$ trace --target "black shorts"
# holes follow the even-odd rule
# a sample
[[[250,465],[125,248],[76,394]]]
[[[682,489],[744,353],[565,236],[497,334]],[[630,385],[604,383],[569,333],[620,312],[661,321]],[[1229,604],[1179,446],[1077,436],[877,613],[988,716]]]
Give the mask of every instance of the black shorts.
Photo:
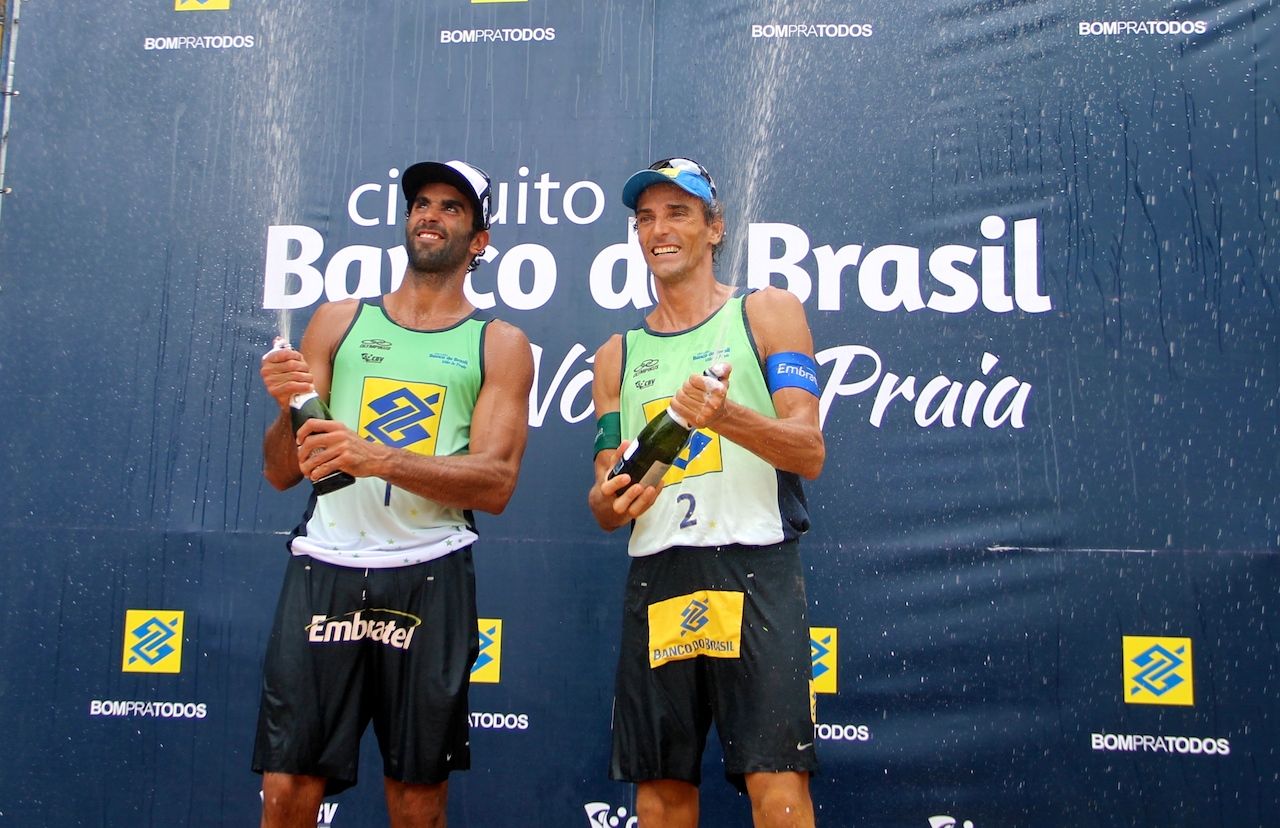
[[[714,720],[724,752],[726,779],[745,791],[744,774],[760,772],[816,772],[811,654],[803,576],[797,542],[768,547],[675,548],[632,560],[625,596],[622,639],[615,690],[611,779],[632,782],[673,779],[699,785],[702,755],[710,725]]]
[[[468,689],[471,669],[479,652],[473,563],[469,547],[436,560],[401,568],[369,569],[334,566],[296,555],[289,562],[266,656],[253,770],[326,777],[330,795],[356,784],[361,737],[372,720],[382,754],[385,776],[404,783],[433,784],[445,781],[451,771],[469,769]]]

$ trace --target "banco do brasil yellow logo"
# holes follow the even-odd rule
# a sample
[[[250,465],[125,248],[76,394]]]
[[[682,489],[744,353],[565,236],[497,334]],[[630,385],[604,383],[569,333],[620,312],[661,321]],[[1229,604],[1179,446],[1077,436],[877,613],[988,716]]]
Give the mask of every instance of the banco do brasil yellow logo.
[[[428,456],[435,455],[438,432],[446,391],[445,386],[373,377],[367,377],[364,383],[360,410],[358,435],[365,439]]]
[[[180,11],[193,11],[226,10],[230,10],[230,0],[175,0],[175,10]]]
[[[650,667],[655,668],[668,662],[703,656],[722,658],[739,658],[741,651],[741,628],[745,593],[728,591],[702,590],[651,604],[648,608]]]
[[[837,675],[838,632],[837,628],[811,627],[810,633],[813,685],[814,693],[838,693]]]
[[[470,679],[472,683],[500,683],[502,636],[502,620],[479,618],[478,622],[479,636],[479,653],[476,661],[472,668]]]
[[[723,470],[720,438],[717,433],[704,429],[699,429],[692,432],[688,441],[662,479],[666,485],[672,485],[688,477],[694,477]],[[643,404],[643,410],[646,421],[650,421],[668,408],[670,403],[670,398],[663,398]]]
[[[157,673],[179,673],[181,669],[184,612],[168,610],[126,610],[124,646],[122,670],[126,672]]]
[[[1173,637],[1123,636],[1124,678],[1124,699],[1125,703],[1194,706],[1192,654],[1192,643],[1190,638]]]

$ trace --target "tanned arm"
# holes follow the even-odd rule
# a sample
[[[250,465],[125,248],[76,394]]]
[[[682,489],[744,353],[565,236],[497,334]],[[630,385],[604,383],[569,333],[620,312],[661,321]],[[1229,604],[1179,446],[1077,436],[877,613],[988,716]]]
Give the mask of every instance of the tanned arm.
[[[651,486],[631,485],[630,475],[622,474],[611,480],[605,480],[608,473],[625,451],[631,441],[623,441],[616,449],[597,452],[594,463],[596,476],[595,483],[589,494],[588,503],[593,515],[603,530],[611,532],[621,526],[629,523],[649,508],[656,500],[663,485]],[[593,365],[593,400],[597,417],[620,411],[622,337],[614,334],[596,353]]]
[[[311,420],[299,432],[298,464],[302,474],[314,480],[340,469],[358,477],[377,477],[393,485],[448,506],[500,514],[506,506],[514,490],[527,438],[529,394],[533,378],[532,352],[526,336],[517,328],[497,320],[489,324],[485,338],[485,379],[473,410],[469,454],[449,456],[426,456],[361,439],[342,423]]]
[[[671,406],[694,427],[706,427],[752,452],[780,470],[796,473],[808,479],[815,479],[821,471],[825,458],[825,446],[819,423],[819,399],[799,388],[783,388],[771,394],[778,418],[771,418],[727,399],[727,387],[708,390],[700,377],[690,377],[673,398]],[[767,288],[750,295],[746,301],[746,312],[762,361],[776,353],[797,352],[814,357],[812,338],[801,303],[791,293],[775,288]]]
[[[323,304],[316,311],[304,334],[300,349],[270,352],[263,360],[260,374],[268,391],[280,406],[280,415],[267,429],[264,439],[264,476],[277,490],[285,490],[297,484],[304,476],[300,468],[298,445],[292,429],[288,400],[295,394],[307,393],[313,386],[323,401],[328,402],[332,377],[332,364],[338,343],[350,324],[358,308],[357,300],[345,300],[340,302]]]

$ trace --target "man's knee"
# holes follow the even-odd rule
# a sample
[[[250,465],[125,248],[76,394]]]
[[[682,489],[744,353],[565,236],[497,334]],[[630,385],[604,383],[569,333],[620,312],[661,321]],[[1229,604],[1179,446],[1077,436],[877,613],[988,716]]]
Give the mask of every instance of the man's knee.
[[[690,783],[674,780],[657,780],[639,783],[637,791],[636,810],[641,828],[664,828],[697,825],[699,808],[698,788]]]
[[[781,772],[777,773],[755,773],[746,775],[746,784],[751,800],[756,826],[807,826],[813,824],[813,809],[809,791],[809,774],[801,772]]]
[[[323,777],[281,773],[264,773],[262,786],[263,796],[263,816],[262,825],[268,828],[310,824],[307,819],[314,819],[324,795],[327,780]]]

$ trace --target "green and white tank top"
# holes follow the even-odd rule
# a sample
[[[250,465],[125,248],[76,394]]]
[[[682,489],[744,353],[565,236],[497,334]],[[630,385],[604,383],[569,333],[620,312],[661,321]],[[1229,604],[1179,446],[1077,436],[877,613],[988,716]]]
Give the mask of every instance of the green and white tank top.
[[[711,431],[696,430],[664,479],[665,485],[654,505],[633,523],[628,553],[634,557],[651,555],[673,546],[706,547],[733,544],[764,546],[798,538],[809,526],[799,476],[779,471],[753,453]],[[728,398],[773,419],[777,416],[745,315],[744,297],[733,297],[704,323],[679,333],[656,333],[644,325],[626,332],[624,341],[622,383],[620,393],[621,432],[624,439],[634,439],[648,421],[662,412],[687,378],[721,361],[732,363]]]
[[[334,357],[330,412],[363,438],[424,455],[443,456],[468,453],[472,412],[483,380],[483,340],[490,317],[478,311],[448,329],[422,332],[393,323],[378,298],[362,302]],[[355,484],[317,498],[313,493],[308,512],[291,541],[292,552],[339,566],[382,568],[405,566],[435,559],[472,544],[477,538],[471,514],[395,487],[378,478],[358,478]]]

